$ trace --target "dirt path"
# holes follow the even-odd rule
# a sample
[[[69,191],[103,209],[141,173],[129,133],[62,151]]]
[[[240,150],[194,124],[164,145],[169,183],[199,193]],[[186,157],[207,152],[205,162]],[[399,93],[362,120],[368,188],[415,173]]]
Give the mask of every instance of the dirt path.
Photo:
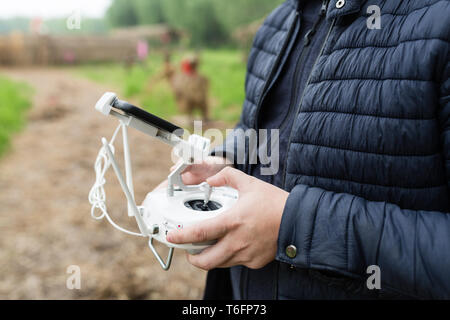
[[[101,136],[110,137],[117,123],[94,111],[93,106],[103,92],[111,89],[74,76],[66,71],[55,69],[41,69],[21,70],[0,70],[11,78],[28,82],[34,89],[33,104],[26,129],[14,137],[11,150],[0,161],[0,299],[8,299],[139,298],[201,299],[204,283],[205,273],[189,265],[180,251],[176,253],[170,271],[163,271],[149,250],[144,239],[125,235],[115,230],[105,221],[96,221],[90,218],[90,206],[87,199],[89,190],[94,180],[92,167],[99,148]],[[151,140],[139,133],[130,130],[133,166],[137,201],[141,202],[145,196],[166,174],[170,165],[170,148]],[[111,215],[121,224],[136,229],[135,222],[126,216],[125,200],[112,172],[106,177],[109,182],[106,192]],[[67,268],[70,264],[81,267],[81,290],[66,289]]]

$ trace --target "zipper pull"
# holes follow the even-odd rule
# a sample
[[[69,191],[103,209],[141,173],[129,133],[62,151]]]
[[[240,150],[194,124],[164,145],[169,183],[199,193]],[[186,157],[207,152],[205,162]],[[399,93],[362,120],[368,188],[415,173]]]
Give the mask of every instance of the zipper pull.
[[[310,39],[312,35],[312,30],[309,30],[305,36],[304,39],[304,45],[305,47],[309,46],[310,42]]]
[[[327,9],[329,1],[330,0],[323,0],[322,3],[320,15],[323,16],[326,14]]]
[[[321,20],[326,14],[326,11],[328,6],[329,0],[323,0],[322,3],[321,9],[320,11],[318,20],[314,23],[312,27],[306,34],[304,38],[304,46],[306,47],[310,44],[312,36],[315,34],[317,27],[318,24]]]

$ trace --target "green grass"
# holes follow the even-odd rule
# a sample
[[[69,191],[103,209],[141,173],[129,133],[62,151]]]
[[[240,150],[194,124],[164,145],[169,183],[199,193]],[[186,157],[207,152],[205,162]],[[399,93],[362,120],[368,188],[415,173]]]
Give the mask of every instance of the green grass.
[[[242,54],[238,51],[205,51],[202,55],[202,63],[200,71],[210,79],[210,95],[218,101],[213,104],[212,115],[213,119],[218,119],[229,122],[237,122],[241,113],[243,103],[245,96],[244,86],[245,80],[246,65],[242,58]]]
[[[12,134],[20,130],[23,126],[25,122],[25,111],[31,106],[30,99],[31,89],[25,84],[12,81],[0,76],[0,102],[1,100],[0,109],[0,156],[5,152],[9,145],[10,139]]]
[[[77,68],[78,73],[95,81],[111,85],[113,90],[117,89],[127,99],[133,98],[148,110],[162,117],[169,117],[177,114],[177,110],[174,97],[169,85],[165,80],[154,83],[152,87],[148,87],[149,80],[162,70],[163,58],[161,54],[153,54],[148,60],[146,66],[136,65],[129,69],[120,64],[105,64],[85,65]],[[220,120],[230,123],[235,123],[239,118],[244,98],[245,64],[239,51],[235,50],[206,50],[201,53],[200,73],[208,77],[210,81],[210,114],[213,120]],[[173,56],[174,65],[178,66],[183,54],[179,53]]]

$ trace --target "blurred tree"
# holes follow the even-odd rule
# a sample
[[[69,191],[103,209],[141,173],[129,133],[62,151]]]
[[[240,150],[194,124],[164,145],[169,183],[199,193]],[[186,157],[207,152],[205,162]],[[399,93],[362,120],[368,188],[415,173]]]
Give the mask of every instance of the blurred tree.
[[[166,23],[173,27],[185,30],[191,35],[191,44],[194,46],[211,46],[227,44],[231,34],[236,28],[262,18],[269,13],[284,0],[171,0],[113,0],[112,4],[107,13],[109,20],[114,27],[126,26],[138,24],[145,24]]]
[[[227,33],[225,29],[222,25],[215,10],[213,2],[210,0],[195,0],[197,1],[188,2],[188,10],[185,21],[185,27],[189,32],[191,36],[191,44],[194,46],[200,46],[206,44],[210,46],[216,46],[225,43],[227,40]]]
[[[18,18],[1,19],[0,22],[0,34],[4,33],[6,34],[15,31],[27,32],[29,31],[30,23],[30,19],[28,18],[16,17]]]
[[[115,27],[129,26],[138,24],[138,17],[136,9],[137,7],[137,0],[114,0],[111,5],[108,9],[107,13],[107,17],[111,25]]]
[[[162,7],[166,17],[169,24],[175,27],[181,28],[185,26],[187,18],[186,17],[188,13],[187,10],[188,5],[188,1],[182,0],[166,0],[162,2]],[[198,0],[193,0],[196,1]]]
[[[236,28],[254,22],[254,21],[262,18],[267,15],[276,7],[286,0],[229,0],[225,1],[221,0],[209,0],[214,3],[214,6],[222,24],[229,33],[233,32]]]
[[[211,46],[222,44],[227,40],[226,31],[221,24],[215,10],[214,3],[210,0],[164,0],[163,9],[166,15],[168,24],[177,28],[186,30],[191,35],[191,45],[196,46],[206,45]]]
[[[165,23],[166,21],[162,3],[165,1],[163,0],[135,0],[135,8],[139,24],[156,24]]]
[[[67,29],[67,18],[55,18],[53,19],[44,20],[44,24],[50,34],[106,34],[108,31],[108,26],[106,22],[102,19],[92,18],[83,18],[81,22],[81,29]]]
[[[109,31],[108,25],[104,19],[83,17],[81,23],[81,28],[72,30],[67,28],[67,18],[53,18],[44,20],[44,30],[52,34],[105,34]],[[18,31],[26,33],[30,32],[30,24],[32,19],[28,18],[11,18],[9,19],[0,19],[0,34],[7,34],[13,31]]]

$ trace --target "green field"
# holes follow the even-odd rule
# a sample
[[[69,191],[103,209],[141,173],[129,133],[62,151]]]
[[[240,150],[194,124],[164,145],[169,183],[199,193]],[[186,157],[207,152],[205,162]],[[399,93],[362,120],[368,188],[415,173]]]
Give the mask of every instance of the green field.
[[[8,146],[12,134],[22,128],[25,122],[25,112],[30,106],[30,97],[31,89],[25,84],[11,81],[5,78],[0,76],[0,102],[1,100],[0,109],[0,156],[4,153]]]
[[[167,81],[161,80],[149,88],[148,84],[151,79],[162,70],[163,58],[161,54],[152,54],[148,60],[146,66],[136,65],[129,69],[120,64],[104,64],[86,65],[77,67],[76,72],[95,81],[111,85],[113,90],[118,90],[128,99],[132,98],[137,101],[148,110],[162,117],[169,117],[177,113],[174,97]],[[244,98],[245,67],[245,63],[241,52],[236,50],[206,50],[201,53],[201,60],[200,73],[208,77],[210,81],[210,114],[213,120],[221,120],[231,124],[235,123],[239,118]],[[178,53],[173,56],[174,66],[178,64],[184,54]]]

